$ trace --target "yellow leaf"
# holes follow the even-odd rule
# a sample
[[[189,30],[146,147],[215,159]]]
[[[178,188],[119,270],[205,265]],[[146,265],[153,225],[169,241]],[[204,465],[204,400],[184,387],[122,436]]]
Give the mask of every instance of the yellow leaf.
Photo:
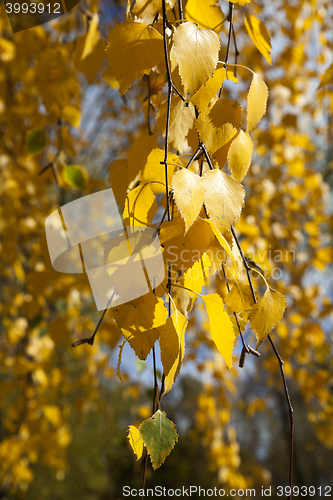
[[[142,136],[135,140],[130,149],[127,161],[131,173],[135,174],[133,177],[133,179],[138,172],[143,170],[147,162],[148,155],[156,148],[157,135],[149,135],[147,136]]]
[[[211,265],[211,262],[206,251],[202,256],[199,261],[194,264],[193,266],[184,273],[184,286],[189,289],[188,292],[192,298],[196,299],[204,286],[205,286],[205,275],[208,271]],[[196,293],[189,292],[191,290]]]
[[[141,458],[143,451],[143,441],[137,428],[131,424],[128,428],[128,438],[130,445],[138,460]]]
[[[249,0],[229,0],[232,2],[230,3],[238,4],[243,6],[249,3],[251,1]]]
[[[169,222],[165,222],[161,225],[160,234],[160,241],[164,248],[165,257],[170,265],[172,270],[183,273],[199,260],[207,248],[214,235],[210,227],[206,224],[204,220],[198,217],[185,235],[185,225],[182,218],[177,218]]]
[[[177,151],[182,152],[188,145],[186,137],[195,120],[195,110],[193,104],[189,102],[186,107],[185,104],[179,96],[175,96],[172,100],[170,113],[169,134],[169,142]],[[167,110],[167,101],[164,101],[161,105],[156,115],[156,128],[162,132],[165,137],[166,118]]]
[[[114,75],[120,86],[120,94],[123,95],[134,81],[145,74],[149,74],[152,68],[158,64],[164,57],[163,38],[154,27],[137,22],[125,22],[116,24],[109,34],[107,39],[108,43],[106,51],[108,59],[108,63]]]
[[[257,340],[257,348],[267,336],[278,324],[282,319],[287,303],[286,298],[280,293],[269,287],[263,296],[253,307],[250,313],[249,318],[251,323],[251,327],[256,334]]]
[[[157,204],[156,199],[149,185],[139,185],[128,194],[125,203],[125,207],[123,215],[125,225],[138,226],[142,225],[145,226],[149,223],[151,223],[157,210]]]
[[[237,133],[240,126],[241,112],[241,107],[237,102],[232,100],[215,98],[205,112],[200,114],[196,124],[202,141],[204,142],[209,152],[213,154],[219,150],[231,140]]]
[[[114,318],[126,338],[140,360],[145,360],[158,337],[161,331],[161,327],[165,324],[168,314],[168,312],[164,305],[164,301],[160,298],[155,296],[153,291],[143,296],[130,302],[114,308]]]
[[[204,112],[204,111],[209,103],[216,94],[221,87],[223,82],[226,77],[226,72],[225,68],[219,68],[215,70],[213,75],[194,95],[191,100],[191,101],[198,109],[200,113]]]
[[[224,310],[224,306],[222,298],[217,293],[203,296],[202,297],[204,301],[209,319],[209,325],[211,337],[219,351],[223,357],[229,369],[232,367],[232,353],[235,337],[232,323],[228,315]]]
[[[249,285],[240,283],[236,281],[229,292],[224,299],[227,306],[234,312],[238,313],[242,312],[247,311],[252,307],[254,303],[252,294],[251,289]]]
[[[184,168],[174,174],[172,183],[174,199],[181,214],[185,221],[186,233],[197,218],[203,203],[205,191],[202,181],[202,179],[199,175]]]
[[[268,89],[264,81],[254,72],[250,88],[247,97],[247,130],[248,132],[252,130],[262,118],[266,111],[267,102],[268,96]]]
[[[165,392],[168,392],[171,388],[180,370],[181,363],[184,356],[185,342],[185,332],[188,322],[187,318],[176,309],[174,313],[168,318],[160,336],[160,341],[161,359],[165,375]]]
[[[141,179],[142,183],[151,182],[150,186],[154,193],[165,193],[165,165],[160,163],[164,161],[164,156],[165,154],[163,150],[156,148],[151,151],[151,152],[148,156],[146,163],[142,172]],[[177,155],[173,154],[168,154],[168,182],[170,186],[176,168],[180,165],[179,159]],[[153,181],[159,181],[157,182],[152,182]]]
[[[83,60],[89,55],[92,53],[98,42],[100,38],[98,27],[99,23],[99,17],[97,13],[95,13],[90,21],[89,28],[88,32],[86,36],[82,53],[80,59]]]
[[[217,64],[220,45],[218,36],[212,30],[202,30],[193,23],[189,22],[184,22],[175,31],[173,37],[175,55],[179,68],[180,75],[184,86],[185,93],[191,95],[199,89],[211,76]]]
[[[63,120],[75,127],[79,127],[80,125],[81,115],[80,108],[77,106],[71,104],[67,104],[63,109],[62,114]]]
[[[229,168],[233,175],[236,180],[241,181],[245,176],[251,163],[251,159],[252,155],[253,147],[252,141],[248,133],[241,130],[238,136],[234,140],[231,144],[228,153]]]
[[[92,84],[102,64],[105,59],[105,40],[99,39],[94,47],[92,47],[92,51],[82,60],[81,55],[83,52],[87,36],[83,35],[78,38],[74,46],[75,50],[74,65],[76,69],[84,74],[89,84]]]
[[[187,19],[197,24],[200,28],[207,29],[213,29],[218,26],[221,28],[221,24],[223,20],[223,14],[216,0],[187,0],[185,11]]]
[[[154,16],[162,10],[162,5],[161,0],[136,0],[135,4],[132,10],[132,12],[137,18],[141,18],[150,16]],[[166,7],[170,9],[175,6],[177,0],[166,0]]]
[[[226,251],[230,256],[234,261],[234,257],[231,249],[228,242],[225,238],[220,232],[212,220],[208,219],[204,219],[206,223],[208,223],[210,226],[219,243]]]
[[[249,34],[255,45],[260,52],[271,65],[272,63],[270,54],[271,46],[270,35],[265,24],[252,14],[246,13],[245,16],[245,26]]]
[[[205,188],[205,195],[204,202],[209,216],[222,234],[229,230],[231,225],[233,224],[240,215],[244,201],[245,193],[243,186],[237,181],[230,176],[216,169],[206,173],[203,177],[203,181]]]

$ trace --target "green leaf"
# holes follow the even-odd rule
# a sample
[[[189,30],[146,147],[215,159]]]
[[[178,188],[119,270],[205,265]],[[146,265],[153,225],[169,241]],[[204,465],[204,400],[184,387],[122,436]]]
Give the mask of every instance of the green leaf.
[[[73,187],[79,190],[84,190],[86,186],[85,185],[85,180],[82,168],[80,166],[76,165],[66,165],[63,171],[63,177],[65,182],[72,187]]]
[[[178,435],[176,431],[176,427],[174,423],[167,419],[165,413],[159,410],[157,410],[155,414],[141,423],[139,430],[141,436],[150,456],[154,470],[155,469],[159,468],[162,464],[167,456],[169,455],[178,439]]]
[[[46,146],[47,142],[47,138],[46,134],[44,130],[32,130],[28,133],[27,137],[27,141],[28,153],[33,155],[38,153]]]

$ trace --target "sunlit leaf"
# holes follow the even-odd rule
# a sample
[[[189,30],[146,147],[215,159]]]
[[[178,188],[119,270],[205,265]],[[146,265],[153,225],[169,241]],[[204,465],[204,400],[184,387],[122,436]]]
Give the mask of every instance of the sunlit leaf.
[[[248,133],[241,130],[240,132],[233,142],[232,142],[228,152],[228,164],[229,168],[233,175],[236,180],[241,181],[245,176],[251,163],[251,160],[253,148],[253,144],[251,139]]]
[[[213,29],[217,26],[221,30],[221,24],[223,20],[223,14],[216,0],[188,0],[186,4],[185,10],[187,19],[197,24],[200,28],[207,29]]]
[[[95,13],[92,17],[89,24],[89,29],[85,39],[85,41],[82,53],[80,59],[83,60],[89,55],[92,53],[98,42],[100,38],[99,33],[98,27],[99,25],[99,17],[97,13]]]
[[[125,203],[125,206],[123,216],[125,225],[139,226],[140,225],[146,226],[147,224],[152,222],[154,216],[157,210],[157,204],[155,196],[152,191],[149,184],[139,185],[128,193]]]
[[[130,445],[138,460],[141,458],[143,451],[143,441],[141,437],[140,433],[137,427],[130,425],[128,428],[128,438]]]
[[[205,193],[204,202],[209,216],[222,234],[225,232],[230,230],[230,226],[234,223],[239,216],[241,212],[244,200],[245,194],[243,186],[237,181],[230,176],[216,169],[206,173],[203,177],[203,181],[205,188]]]
[[[267,102],[268,96],[268,89],[264,81],[255,73],[254,73],[253,77],[247,97],[247,132],[251,131],[258,123],[262,118],[266,111]]]
[[[185,93],[191,95],[201,87],[209,78],[212,74],[217,64],[220,45],[218,36],[212,30],[202,30],[193,23],[186,22],[179,25],[173,34],[174,49],[179,68],[180,75],[185,89]]]
[[[186,231],[187,232],[199,214],[204,200],[205,189],[204,188],[201,177],[195,173],[184,168],[175,173],[172,182],[174,198],[181,214],[185,221]]]
[[[235,337],[232,323],[228,315],[224,310],[224,306],[222,298],[218,294],[213,294],[201,296],[204,301],[209,319],[209,328],[211,337],[220,353],[223,357],[229,369],[232,367],[232,354]]]
[[[264,341],[267,336],[278,324],[282,319],[287,303],[286,298],[280,293],[269,287],[266,291],[263,296],[253,307],[250,313],[249,318],[251,323],[251,327],[256,334],[257,340],[257,347]]]
[[[265,24],[252,14],[246,13],[245,16],[245,26],[249,34],[255,45],[260,52],[271,65],[272,63],[270,53],[271,48],[270,35],[267,28]]]
[[[225,68],[219,68],[215,70],[213,75],[194,95],[190,101],[196,106],[200,113],[204,112],[207,106],[212,99],[217,93],[226,77],[226,73]]]

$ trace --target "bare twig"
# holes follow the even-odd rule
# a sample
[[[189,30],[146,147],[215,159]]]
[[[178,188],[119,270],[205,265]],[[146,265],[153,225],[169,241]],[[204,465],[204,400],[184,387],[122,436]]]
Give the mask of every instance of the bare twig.
[[[293,461],[294,428],[294,423],[293,408],[291,402],[287,383],[283,367],[284,362],[281,357],[270,335],[267,335],[268,339],[275,354],[278,360],[285,393],[286,398],[288,406],[290,423],[290,454],[289,477],[289,484],[291,492],[287,500],[292,500],[292,483]],[[231,231],[235,240],[240,254],[242,259],[243,264],[246,270],[248,280],[253,298],[255,304],[257,301],[252,282],[251,277],[249,272],[251,268],[249,266],[247,262],[236,234],[233,227],[231,225]]]

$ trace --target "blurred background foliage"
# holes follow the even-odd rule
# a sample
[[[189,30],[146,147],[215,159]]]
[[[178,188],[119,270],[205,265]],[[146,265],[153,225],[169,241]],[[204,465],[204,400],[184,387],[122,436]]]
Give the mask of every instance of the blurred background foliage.
[[[146,114],[147,88],[142,82],[133,86],[123,99],[119,97],[116,83],[106,64],[104,53],[106,36],[114,24],[124,19],[126,7],[124,1],[83,1],[71,13],[45,25],[13,35],[2,2],[0,21],[0,317],[0,499],[66,499],[99,500],[120,498],[123,484],[140,488],[142,472],[126,441],[126,427],[150,416],[153,379],[150,356],[145,364],[136,364],[128,346],[124,347],[123,384],[116,377],[117,357],[122,336],[109,311],[94,346],[71,347],[72,342],[91,334],[99,318],[86,276],[55,273],[48,257],[44,228],[45,218],[61,204],[108,187],[109,164],[125,156],[133,140],[147,131]],[[327,0],[253,1],[245,7],[266,23],[272,39],[272,67],[264,60],[247,34],[242,9],[236,8],[234,18],[240,64],[247,64],[264,78],[271,92],[267,115],[254,135],[255,152],[251,170],[245,180],[246,204],[237,226],[245,253],[264,269],[273,286],[288,297],[288,310],[273,336],[284,360],[295,412],[295,485],[326,486],[331,479],[333,434],[332,321],[332,238],[333,230],[332,201],[333,174],[332,135],[332,74],[326,71],[332,63],[332,4]],[[163,402],[168,415],[177,425],[181,439],[159,471],[148,470],[147,485],[178,487],[196,484],[205,487],[245,488],[287,484],[288,467],[288,416],[276,359],[265,343],[259,360],[248,360],[244,370],[237,369],[238,343],[233,368],[229,373],[207,336],[205,321],[199,306],[190,319],[183,373]],[[249,84],[245,79],[244,86],[231,83],[226,92],[243,99]],[[93,43],[88,37],[92,16],[100,16]],[[228,2],[220,1],[220,8],[227,15]],[[221,291],[224,285],[220,279],[215,287]]]

